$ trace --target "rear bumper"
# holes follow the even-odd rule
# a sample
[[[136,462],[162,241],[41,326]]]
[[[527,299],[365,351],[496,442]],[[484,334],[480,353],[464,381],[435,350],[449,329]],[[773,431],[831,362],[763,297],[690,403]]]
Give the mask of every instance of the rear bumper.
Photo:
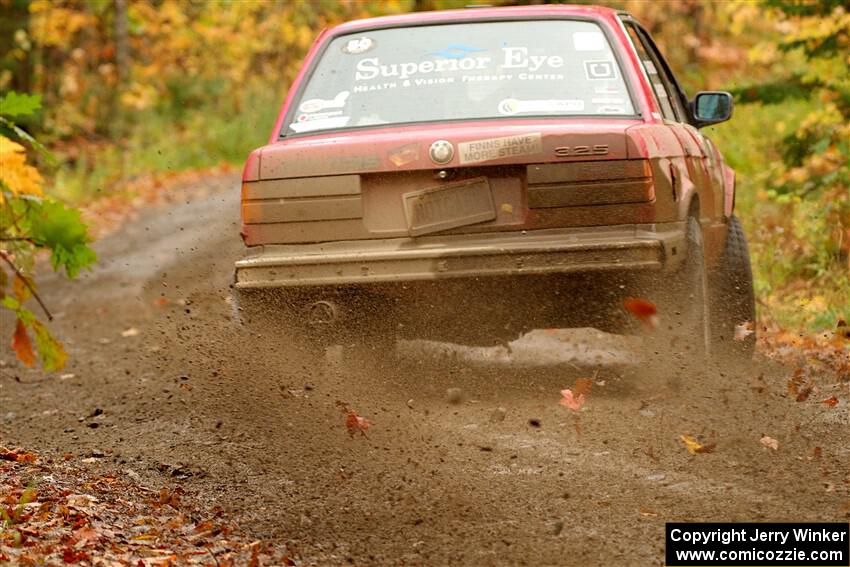
[[[576,228],[466,235],[436,235],[424,237],[347,241],[302,245],[268,245],[251,248],[243,259],[236,262],[235,287],[242,289],[286,287],[340,286],[437,280],[451,278],[477,278],[495,276],[537,275],[576,272],[673,269],[685,256],[686,247],[684,222],[657,224],[623,225],[609,227]]]

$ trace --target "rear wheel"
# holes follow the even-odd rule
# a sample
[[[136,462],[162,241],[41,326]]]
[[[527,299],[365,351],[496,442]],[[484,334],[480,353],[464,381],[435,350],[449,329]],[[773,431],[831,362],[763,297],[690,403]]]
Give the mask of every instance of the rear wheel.
[[[755,304],[752,271],[746,238],[738,217],[732,216],[729,221],[726,243],[718,268],[710,276],[711,292],[712,346],[717,354],[729,356],[744,361],[750,359],[754,351],[756,335],[752,332],[743,337],[736,337],[736,326],[748,326],[754,331],[755,313]]]
[[[658,306],[661,334],[667,344],[662,346],[663,351],[674,361],[687,366],[702,365],[710,351],[710,317],[708,285],[705,263],[702,231],[698,220],[694,215],[688,218],[686,227],[687,257],[680,269],[667,280],[656,282],[660,299]]]

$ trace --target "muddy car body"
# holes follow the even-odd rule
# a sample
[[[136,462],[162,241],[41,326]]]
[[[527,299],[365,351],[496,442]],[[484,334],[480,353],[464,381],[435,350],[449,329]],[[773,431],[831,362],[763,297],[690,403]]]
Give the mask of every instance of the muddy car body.
[[[735,176],[711,141],[698,129],[731,116],[731,98],[725,93],[700,93],[690,102],[647,33],[628,14],[605,8],[569,6],[539,6],[422,13],[349,22],[320,35],[291,87],[267,145],[252,152],[244,168],[241,211],[246,256],[236,263],[235,287],[246,312],[248,299],[275,297],[316,323],[335,323],[348,312],[347,329],[363,324],[367,317],[400,322],[393,327],[455,329],[462,335],[513,334],[527,327],[588,324],[571,319],[583,304],[619,306],[623,296],[652,293],[660,287],[673,296],[670,312],[691,311],[691,322],[681,321],[681,331],[724,340],[730,339],[735,324],[752,316],[752,294],[746,245],[734,212]],[[609,312],[590,324],[620,326],[623,322]]]

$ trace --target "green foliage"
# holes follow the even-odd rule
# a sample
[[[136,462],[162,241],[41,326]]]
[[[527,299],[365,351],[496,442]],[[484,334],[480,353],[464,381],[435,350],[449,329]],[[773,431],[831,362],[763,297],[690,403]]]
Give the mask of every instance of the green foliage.
[[[732,121],[705,129],[722,150],[727,161],[737,172],[736,211],[743,222],[748,236],[761,318],[791,329],[807,329],[814,332],[834,327],[838,319],[850,320],[850,280],[847,267],[841,265],[839,239],[831,220],[837,212],[838,202],[778,193],[776,181],[779,169],[783,168],[781,154],[788,132],[794,132],[812,110],[813,104],[808,100],[790,99],[778,104],[738,104]]]
[[[0,113],[12,118],[22,115],[29,115],[41,108],[41,99],[40,95],[36,95],[20,94],[13,91],[6,94],[0,101]]]
[[[38,353],[44,369],[50,371],[62,369],[68,357],[61,344],[24,304],[31,296],[40,302],[49,319],[49,313],[36,292],[32,274],[36,254],[41,251],[49,252],[54,270],[64,269],[67,276],[72,279],[83,269],[92,265],[96,260],[96,254],[88,245],[90,241],[85,224],[81,221],[79,211],[67,207],[58,201],[42,195],[42,177],[34,167],[26,163],[24,148],[10,138],[0,136],[0,219],[0,306],[14,313],[16,323],[11,345],[20,361],[26,365],[31,365],[35,359],[28,332],[33,332]],[[23,132],[9,117],[33,114],[40,106],[39,98],[10,92],[2,98],[0,109],[5,115],[0,117],[13,133]],[[20,140],[31,140],[30,136],[19,135]],[[11,293],[6,292],[11,280]]]
[[[63,268],[69,278],[75,278],[81,269],[89,266],[96,261],[96,255],[88,246],[87,227],[81,220],[79,211],[68,207],[57,201],[46,199],[33,199],[17,199],[10,202],[9,213],[17,219],[16,234],[27,235],[32,245],[50,251],[52,267],[57,271]]]

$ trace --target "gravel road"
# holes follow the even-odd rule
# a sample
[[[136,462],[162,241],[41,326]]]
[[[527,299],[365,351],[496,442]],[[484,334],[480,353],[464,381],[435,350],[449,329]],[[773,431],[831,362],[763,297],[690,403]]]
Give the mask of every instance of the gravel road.
[[[72,357],[66,370],[49,376],[19,367],[8,350],[0,353],[0,443],[94,458],[91,466],[123,474],[153,488],[176,483],[201,505],[220,506],[251,536],[285,546],[306,565],[663,565],[664,523],[670,521],[846,521],[850,516],[850,411],[847,385],[817,375],[817,391],[804,403],[788,397],[786,382],[795,370],[758,359],[745,367],[645,372],[640,366],[603,365],[581,412],[559,405],[560,391],[588,373],[578,360],[601,343],[614,359],[634,342],[582,330],[531,334],[510,350],[472,350],[415,342],[399,344],[400,362],[386,366],[366,348],[332,347],[323,359],[300,351],[274,328],[260,337],[233,324],[229,285],[233,261],[242,252],[238,234],[238,179],[210,177],[211,195],[176,207],[151,209],[96,245],[101,259],[96,270],[72,283],[48,276],[41,287],[57,317],[54,326]],[[373,422],[367,437],[348,435],[339,401]],[[717,446],[710,453],[688,454],[681,439],[684,434]],[[834,394],[843,401],[833,408],[818,402]],[[759,442],[766,435],[778,441],[777,451]],[[8,337],[11,321],[3,321],[0,330]]]

